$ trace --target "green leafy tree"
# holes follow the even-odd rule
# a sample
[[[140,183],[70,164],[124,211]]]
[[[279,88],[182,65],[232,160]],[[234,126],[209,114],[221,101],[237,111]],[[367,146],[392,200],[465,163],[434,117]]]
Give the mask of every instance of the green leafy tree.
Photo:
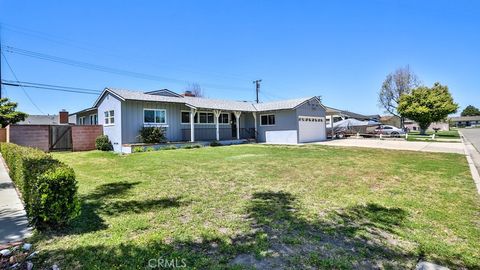
[[[16,110],[18,103],[10,101],[9,100],[8,98],[1,98],[0,101],[0,123],[1,127],[5,127],[9,125],[10,124],[14,124],[25,120],[25,119],[28,115],[25,113],[17,111]]]
[[[461,116],[480,116],[480,110],[474,106],[470,105],[469,105],[462,111]]]
[[[425,134],[425,132],[431,123],[443,120],[450,114],[456,112],[458,108],[458,104],[455,103],[449,91],[447,86],[444,86],[437,82],[431,87],[422,86],[415,89],[409,94],[405,94],[400,97],[399,104],[397,109],[401,116],[407,118],[411,119],[419,123],[420,131],[421,134]]]

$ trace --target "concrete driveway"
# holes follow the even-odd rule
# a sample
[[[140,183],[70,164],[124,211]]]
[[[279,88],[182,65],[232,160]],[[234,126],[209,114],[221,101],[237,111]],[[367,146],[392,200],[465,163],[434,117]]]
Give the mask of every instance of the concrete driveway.
[[[464,145],[461,143],[435,142],[415,142],[400,140],[391,140],[369,139],[362,138],[358,139],[354,138],[350,138],[346,139],[342,139],[319,142],[314,143],[317,144],[333,146],[356,147],[378,148],[382,149],[405,150],[416,151],[435,152],[450,153],[465,154],[464,149]]]

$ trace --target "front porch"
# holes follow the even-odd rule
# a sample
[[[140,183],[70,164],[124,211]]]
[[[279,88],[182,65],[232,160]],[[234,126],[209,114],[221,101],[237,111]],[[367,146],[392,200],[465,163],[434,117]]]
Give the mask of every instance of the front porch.
[[[244,139],[248,140],[252,139],[256,139],[255,128],[239,128],[239,137],[237,137],[237,130],[228,125],[229,126],[223,126],[219,127],[218,132],[218,138],[217,135],[217,130],[214,126],[213,128],[209,127],[195,127],[195,141],[211,141],[215,140],[219,141],[228,140],[240,140]],[[182,134],[182,141],[191,141],[191,128],[185,128],[181,130]]]
[[[181,131],[181,137],[182,141],[188,141],[192,142],[201,141],[217,141],[228,140],[257,139],[257,117],[256,112],[240,111],[234,111],[214,109],[190,108],[189,112],[185,112],[185,117],[188,117],[188,126],[184,125]],[[182,123],[185,124],[182,116]]]

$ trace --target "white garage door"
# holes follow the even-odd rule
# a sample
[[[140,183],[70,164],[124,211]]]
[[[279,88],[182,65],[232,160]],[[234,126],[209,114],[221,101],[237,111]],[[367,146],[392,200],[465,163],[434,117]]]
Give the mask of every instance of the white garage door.
[[[295,130],[284,130],[282,131],[266,131],[265,133],[266,143],[279,144],[296,144],[297,142],[297,131]]]
[[[299,143],[308,142],[322,141],[326,139],[325,117],[299,116],[298,120],[299,122]]]

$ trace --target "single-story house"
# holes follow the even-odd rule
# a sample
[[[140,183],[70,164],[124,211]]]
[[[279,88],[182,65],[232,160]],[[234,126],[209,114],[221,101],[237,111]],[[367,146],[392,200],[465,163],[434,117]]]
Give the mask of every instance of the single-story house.
[[[451,117],[449,120],[452,125],[458,127],[468,127],[473,126],[471,127],[480,126],[480,116],[460,116],[458,117]]]
[[[396,126],[394,127],[400,128],[401,124],[400,117],[391,115],[386,115],[388,116],[383,116],[379,119],[382,124]],[[437,122],[431,123],[427,130],[428,131],[448,131],[449,129],[449,125],[448,123],[444,121],[439,121],[441,122]],[[419,131],[420,129],[419,124],[416,122],[408,118],[404,120],[404,127],[410,131]]]
[[[97,108],[91,107],[93,108],[89,108],[70,114],[69,117],[69,123],[80,125],[98,125],[98,117]]]
[[[52,125],[67,124],[69,123],[68,118],[68,112],[64,110],[60,110],[59,114],[53,115],[29,115],[26,117],[24,121],[21,121],[15,124],[19,125]]]
[[[299,143],[326,140],[326,128],[325,124],[326,110],[318,97],[311,97],[262,103],[257,103],[196,97],[189,93],[181,95],[166,89],[144,92],[106,88],[100,95],[91,108],[70,115],[71,119],[75,118],[78,125],[87,124],[91,121],[98,121],[98,125],[103,125],[104,134],[109,136],[115,151],[122,152],[122,147],[139,142],[139,132],[142,127],[151,126],[164,128],[167,140],[172,142],[187,141],[198,141],[255,139],[259,142],[276,143]]]

